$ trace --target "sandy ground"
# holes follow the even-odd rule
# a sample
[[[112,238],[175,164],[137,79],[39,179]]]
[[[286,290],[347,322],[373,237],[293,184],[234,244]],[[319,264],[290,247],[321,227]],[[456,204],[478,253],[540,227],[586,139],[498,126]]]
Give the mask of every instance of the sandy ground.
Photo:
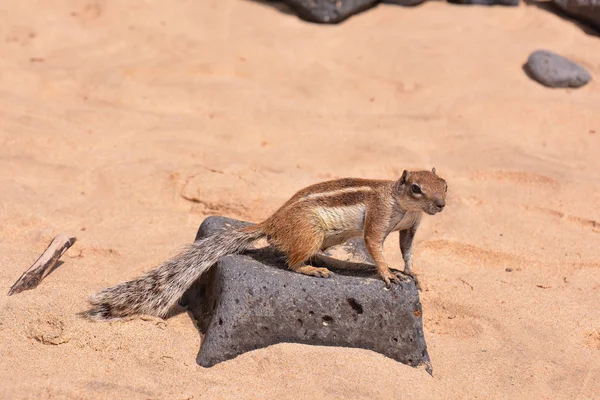
[[[383,5],[336,27],[311,25],[262,3],[240,0],[126,1],[25,0],[0,4],[0,285],[5,292],[59,232],[73,232],[79,240],[63,257],[64,263],[36,289],[11,297],[0,295],[0,398],[32,398],[233,399],[426,399],[489,398],[600,399],[600,87],[597,80],[579,90],[549,90],[529,80],[520,68],[531,51],[545,47],[579,61],[600,81],[600,38],[589,35],[570,22],[531,5],[514,8],[459,7],[436,3],[410,9]],[[434,368],[434,377],[366,350],[283,344],[249,353],[207,370],[194,363],[202,339],[185,313],[165,321],[135,319],[129,322],[91,323],[78,317],[89,294],[148,270],[192,239],[205,216],[219,214],[258,222],[304,185],[335,177],[398,178],[404,168],[432,168],[449,181],[451,197],[443,214],[426,218],[417,237],[415,269],[422,279],[425,334]],[[385,243],[390,262],[402,266],[396,234]]]

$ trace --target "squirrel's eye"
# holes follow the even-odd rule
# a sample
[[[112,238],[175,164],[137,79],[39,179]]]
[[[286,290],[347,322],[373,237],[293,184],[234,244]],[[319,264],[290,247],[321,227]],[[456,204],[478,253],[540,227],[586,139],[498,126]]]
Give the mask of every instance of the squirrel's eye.
[[[422,194],[421,188],[417,185],[415,184],[414,183],[411,187],[412,192],[415,194]]]

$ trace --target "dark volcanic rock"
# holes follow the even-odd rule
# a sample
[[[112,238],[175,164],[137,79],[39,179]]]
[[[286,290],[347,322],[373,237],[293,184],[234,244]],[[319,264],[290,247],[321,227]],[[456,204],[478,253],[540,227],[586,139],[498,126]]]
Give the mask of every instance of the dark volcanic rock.
[[[400,6],[409,7],[416,6],[423,3],[428,0],[382,0],[381,3],[395,4]]]
[[[379,0],[284,0],[284,2],[294,10],[299,17],[308,21],[322,23],[328,23],[332,24],[341,22],[351,16],[369,8],[379,2]]]
[[[283,342],[315,345],[360,348],[371,350],[413,367],[422,366],[432,373],[422,327],[422,310],[418,292],[413,281],[401,282],[387,290],[383,281],[374,273],[345,271],[327,279],[307,276],[290,271],[284,265],[284,257],[268,246],[250,251],[243,255],[226,256],[203,276],[186,294],[182,300],[196,321],[200,331],[205,334],[197,359],[200,365],[209,367],[247,352]],[[199,228],[197,238],[212,234],[220,230],[244,225],[246,222],[220,217],[208,217]],[[357,262],[370,262],[370,257],[363,252],[362,241],[354,240],[341,249],[348,251],[345,258]]]
[[[532,53],[528,58],[525,68],[526,72],[534,79],[540,83],[548,87],[559,88],[567,88],[565,87],[577,88],[583,86],[591,80],[591,75],[584,68],[573,62],[555,53],[545,50],[539,50]]]
[[[234,219],[226,217],[214,216],[210,216],[206,218],[200,225],[196,235],[195,240],[197,240],[203,237],[212,235],[222,230],[239,228],[251,225],[255,225],[253,223]]]
[[[600,0],[552,0],[552,3],[559,9],[565,13],[582,21],[592,26],[600,32]]]
[[[422,310],[418,294],[413,282],[397,284],[385,291],[385,284],[379,279],[337,275],[330,279],[309,277],[257,261],[249,256],[225,256],[212,270],[212,276],[200,306],[188,308],[198,321],[211,315],[200,324],[206,331],[197,359],[200,366],[209,367],[247,352],[283,342],[370,349],[410,366],[428,365],[428,356],[422,328]]]
[[[513,6],[518,6],[520,2],[519,0],[448,0],[449,3],[467,5],[483,5],[490,6],[494,5]]]

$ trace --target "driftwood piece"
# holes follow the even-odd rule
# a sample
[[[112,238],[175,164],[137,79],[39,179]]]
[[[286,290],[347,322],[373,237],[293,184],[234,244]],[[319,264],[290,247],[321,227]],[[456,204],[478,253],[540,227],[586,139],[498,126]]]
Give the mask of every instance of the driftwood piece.
[[[76,237],[71,237],[65,234],[58,234],[52,241],[43,253],[29,269],[25,271],[22,275],[13,285],[8,292],[8,296],[27,290],[35,289],[45,277],[53,271],[57,267],[57,263],[60,258],[76,241]]]

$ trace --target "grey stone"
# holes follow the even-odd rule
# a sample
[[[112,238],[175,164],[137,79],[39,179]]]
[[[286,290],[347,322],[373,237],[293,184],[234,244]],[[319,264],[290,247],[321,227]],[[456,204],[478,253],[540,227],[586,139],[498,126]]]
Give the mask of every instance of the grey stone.
[[[254,225],[253,223],[230,218],[226,217],[216,216],[209,216],[203,220],[198,229],[195,239],[195,242],[201,238],[212,235],[220,231],[228,229],[234,229],[252,225]]]
[[[351,16],[367,9],[377,4],[380,0],[284,0],[284,3],[294,10],[299,17],[305,20],[312,22],[333,24],[341,22]]]
[[[600,0],[552,0],[552,3],[559,9],[565,13],[577,19],[594,27],[595,29],[600,31]]]
[[[587,70],[575,63],[562,56],[547,50],[537,50],[530,55],[525,66],[526,72],[534,79],[545,86],[555,88],[564,88],[568,87],[575,88],[581,87],[590,81],[592,77]]]
[[[411,7],[419,5],[423,3],[428,0],[382,0],[381,3],[393,4],[402,6],[407,7]]]
[[[448,0],[449,3],[465,5],[474,5],[491,6],[495,5],[508,6],[518,6],[520,2],[519,0]]]
[[[204,336],[197,358],[198,364],[207,367],[232,359],[244,353],[279,343],[299,343],[311,345],[361,348],[373,351],[412,367],[423,366],[431,374],[431,368],[422,326],[422,308],[415,284],[410,280],[385,289],[385,284],[373,271],[337,271],[332,278],[315,278],[290,271],[285,267],[283,255],[266,246],[257,248],[240,255],[225,256],[212,268],[187,292],[182,301],[196,322],[199,330]],[[208,217],[201,223],[196,239],[213,234],[218,231],[248,224],[234,219],[218,217]],[[353,240],[335,252],[337,259],[358,263],[371,261],[360,240]]]

